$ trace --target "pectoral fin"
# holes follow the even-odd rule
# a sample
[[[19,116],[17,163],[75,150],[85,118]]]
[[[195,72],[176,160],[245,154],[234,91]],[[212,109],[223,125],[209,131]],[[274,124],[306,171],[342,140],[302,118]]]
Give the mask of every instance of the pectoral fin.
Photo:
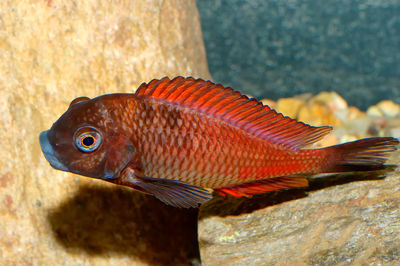
[[[138,187],[146,192],[151,194],[166,204],[176,207],[187,208],[193,207],[195,208],[204,202],[212,198],[211,192],[209,190],[196,186],[191,185],[186,183],[174,180],[167,179],[163,179],[147,177],[142,176],[134,172],[134,170],[129,170],[124,173],[125,175],[124,180],[130,182],[133,187]]]

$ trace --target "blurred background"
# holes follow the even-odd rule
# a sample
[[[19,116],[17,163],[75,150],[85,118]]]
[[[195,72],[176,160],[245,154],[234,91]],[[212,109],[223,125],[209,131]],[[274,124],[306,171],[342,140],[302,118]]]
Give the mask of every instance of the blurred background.
[[[200,15],[209,68],[215,81],[260,98],[277,99],[307,92],[336,91],[350,104],[364,110],[383,99],[391,99],[400,104],[400,1],[396,0],[357,1],[335,0],[326,1],[258,0],[247,1],[239,0],[196,0]]]

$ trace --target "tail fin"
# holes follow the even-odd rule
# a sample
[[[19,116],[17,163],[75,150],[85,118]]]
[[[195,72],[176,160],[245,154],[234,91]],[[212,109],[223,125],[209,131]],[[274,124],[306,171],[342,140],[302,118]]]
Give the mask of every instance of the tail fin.
[[[331,173],[361,171],[370,171],[384,169],[385,165],[384,164],[391,152],[397,150],[399,142],[396,138],[388,137],[377,137],[373,138],[368,138],[346,143],[325,148],[331,156],[331,162],[325,170],[324,168],[324,172]]]

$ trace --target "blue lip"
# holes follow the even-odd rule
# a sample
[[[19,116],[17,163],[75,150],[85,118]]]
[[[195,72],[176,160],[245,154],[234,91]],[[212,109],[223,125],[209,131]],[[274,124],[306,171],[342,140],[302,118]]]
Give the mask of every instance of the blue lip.
[[[41,133],[39,137],[40,145],[43,153],[45,157],[53,168],[64,171],[69,171],[69,170],[63,163],[59,161],[55,154],[54,150],[50,143],[48,139],[48,131],[49,130],[41,132]]]
[[[115,175],[112,173],[106,172],[102,178],[101,176],[101,179],[106,180],[108,180],[115,179]]]

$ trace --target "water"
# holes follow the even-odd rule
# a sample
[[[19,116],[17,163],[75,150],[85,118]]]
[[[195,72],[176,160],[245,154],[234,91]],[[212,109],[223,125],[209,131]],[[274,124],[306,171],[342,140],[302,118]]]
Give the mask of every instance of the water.
[[[210,71],[215,81],[260,98],[276,99],[307,92],[317,93],[321,91],[337,91],[352,105],[365,109],[383,99],[391,99],[400,104],[400,1],[396,0],[378,1],[366,0],[358,1],[336,0],[322,1],[314,0],[308,1],[278,0],[196,0],[200,15]]]

